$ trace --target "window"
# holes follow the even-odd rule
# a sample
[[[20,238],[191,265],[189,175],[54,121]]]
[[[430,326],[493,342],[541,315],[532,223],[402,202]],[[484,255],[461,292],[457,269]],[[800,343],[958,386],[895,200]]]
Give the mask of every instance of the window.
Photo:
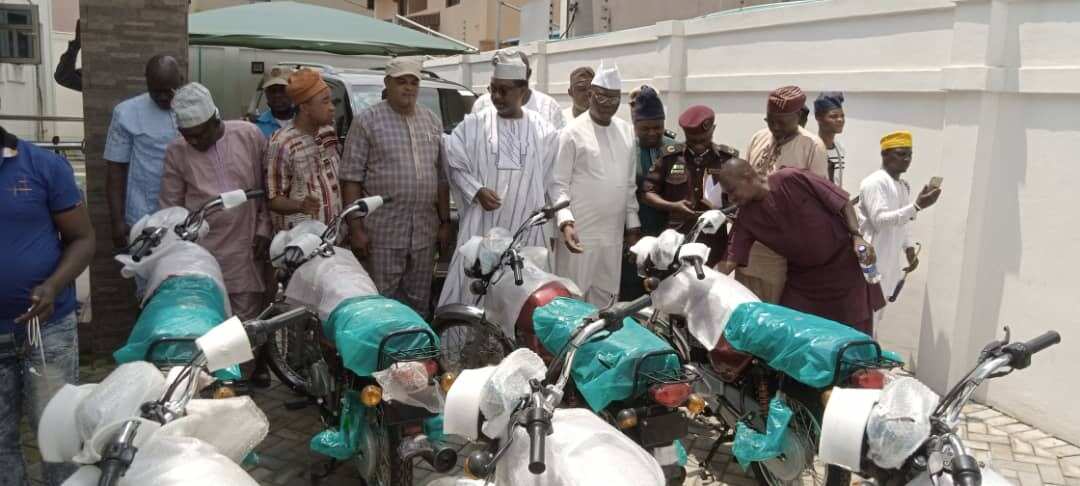
[[[426,10],[428,5],[427,0],[407,0],[407,13],[410,14]]]
[[[451,7],[460,4],[461,0],[447,0],[446,3],[446,7]]]
[[[0,62],[23,64],[37,64],[41,62],[38,8],[36,5],[21,5],[1,4],[0,9]]]
[[[375,0],[367,0],[367,9],[370,10],[374,11],[375,9]]]

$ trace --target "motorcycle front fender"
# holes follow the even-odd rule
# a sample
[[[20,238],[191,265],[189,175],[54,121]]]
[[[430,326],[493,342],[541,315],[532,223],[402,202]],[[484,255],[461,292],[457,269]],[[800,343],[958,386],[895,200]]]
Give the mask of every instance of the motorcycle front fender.
[[[456,303],[457,304],[447,304],[436,309],[431,325],[432,328],[438,333],[444,328],[452,324],[457,323],[480,324],[484,322],[484,310],[474,306]]]
[[[1000,474],[993,470],[987,467],[980,467],[982,477],[981,486],[1009,486],[1013,484]],[[930,480],[928,473],[924,472],[910,481],[906,486],[930,486],[933,484]],[[954,483],[951,475],[946,473],[941,475],[937,483],[938,486],[953,486]]]

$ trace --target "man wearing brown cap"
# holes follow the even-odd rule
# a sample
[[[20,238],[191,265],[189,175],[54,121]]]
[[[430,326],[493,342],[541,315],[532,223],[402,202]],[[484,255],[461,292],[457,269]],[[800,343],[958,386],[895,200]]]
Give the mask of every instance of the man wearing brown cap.
[[[563,117],[566,122],[570,121],[589,110],[590,86],[595,75],[594,71],[591,67],[583,66],[573,70],[570,75],[570,85],[567,92],[571,99],[572,106],[563,110]]]
[[[701,212],[711,209],[717,209],[723,205],[716,189],[716,178],[725,162],[738,155],[738,151],[730,147],[713,143],[715,114],[712,110],[702,105],[696,105],[687,109],[678,119],[685,136],[685,143],[666,146],[664,154],[652,168],[645,180],[643,187],[643,203],[666,212],[668,216],[668,227],[684,233],[688,232]],[[705,243],[711,247],[710,262],[719,260],[723,254],[725,237],[721,232]],[[710,189],[715,201],[710,200]]]
[[[767,127],[757,132],[751,139],[747,153],[747,160],[760,176],[766,177],[785,167],[805,170],[822,177],[827,177],[828,158],[824,144],[814,135],[799,125],[802,110],[805,106],[806,96],[798,86],[785,86],[772,91],[768,97],[766,119]],[[787,271],[785,259],[758,241],[753,245],[747,266],[739,268],[736,272],[736,278],[764,301],[778,304],[783,290]]]
[[[292,74],[287,81],[287,95],[297,108],[294,124],[273,133],[266,154],[268,196],[276,231],[287,230],[302,221],[313,218],[326,224],[339,214],[342,206],[338,170],[340,162],[338,137],[332,125],[335,112],[329,87],[316,70],[302,69]]]
[[[276,132],[291,125],[295,111],[294,105],[286,91],[289,84],[289,74],[288,69],[281,67],[273,67],[262,84],[262,89],[265,96],[268,109],[252,120],[268,140]]]
[[[421,76],[421,61],[417,58],[395,58],[388,61],[384,81],[386,99],[359,113],[352,124],[346,140],[340,171],[344,201],[350,201],[370,195],[389,196],[391,200],[365,218],[350,220],[350,241],[353,251],[365,266],[382,295],[404,302],[422,315],[429,315],[429,303],[437,243],[440,251],[448,251],[450,237],[449,190],[446,177],[446,158],[441,119],[429,109],[417,103]]]

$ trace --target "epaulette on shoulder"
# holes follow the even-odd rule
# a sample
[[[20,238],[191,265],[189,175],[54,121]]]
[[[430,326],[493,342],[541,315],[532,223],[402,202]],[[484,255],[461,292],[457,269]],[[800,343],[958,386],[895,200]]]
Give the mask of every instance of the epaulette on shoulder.
[[[736,149],[726,145],[720,144],[715,144],[715,150],[719,153],[726,154],[732,157],[738,157],[740,152]]]

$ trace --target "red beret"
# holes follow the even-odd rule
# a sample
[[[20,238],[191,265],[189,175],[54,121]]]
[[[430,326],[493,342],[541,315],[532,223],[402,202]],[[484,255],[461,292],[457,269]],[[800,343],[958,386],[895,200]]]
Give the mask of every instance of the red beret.
[[[771,92],[768,99],[767,110],[770,113],[795,113],[800,111],[805,105],[806,97],[804,92],[797,86],[784,86]]]
[[[679,118],[678,122],[681,128],[685,130],[707,130],[712,127],[715,115],[713,110],[703,105],[694,105],[685,110]]]

